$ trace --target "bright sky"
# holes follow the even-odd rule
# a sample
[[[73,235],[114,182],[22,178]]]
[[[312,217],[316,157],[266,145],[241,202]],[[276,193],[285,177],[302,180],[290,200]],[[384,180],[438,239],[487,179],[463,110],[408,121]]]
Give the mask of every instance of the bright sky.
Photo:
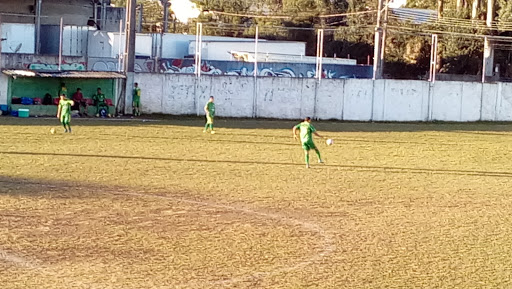
[[[199,8],[195,4],[188,0],[171,0],[171,9],[174,13],[179,21],[183,23],[187,23],[190,18],[195,18],[199,16],[201,12]]]
[[[405,6],[407,4],[407,0],[390,0],[390,2],[389,7],[392,8],[399,8]]]

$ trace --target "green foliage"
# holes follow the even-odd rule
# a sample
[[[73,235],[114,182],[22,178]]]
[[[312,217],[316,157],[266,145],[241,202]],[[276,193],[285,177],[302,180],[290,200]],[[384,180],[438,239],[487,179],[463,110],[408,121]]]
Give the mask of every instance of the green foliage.
[[[333,29],[326,30],[324,48],[325,56],[349,57],[358,59],[358,63],[367,63],[368,56],[373,57],[374,33],[376,17],[374,13],[331,17],[317,17],[321,15],[377,10],[377,0],[262,0],[256,1],[242,0],[238,1],[228,0],[192,0],[204,11],[217,11],[225,13],[203,13],[196,19],[187,24],[175,22],[170,18],[171,31],[179,33],[195,33],[195,22],[204,23],[203,29],[204,35],[210,35],[254,38],[256,25],[259,26],[260,37],[271,40],[303,41],[307,43],[306,55],[316,55],[316,28]],[[471,27],[470,17],[473,0],[466,0],[464,5],[457,10],[457,0],[444,0],[442,15],[448,19],[459,19],[468,25],[459,25],[443,26],[433,22],[429,24],[417,24],[390,20],[388,24],[399,28],[400,34],[396,30],[388,30],[386,42],[385,72],[394,77],[405,77],[416,78],[424,76],[429,68],[430,52],[431,46],[430,35],[419,35],[426,30],[435,31],[443,31],[456,34],[486,34],[488,31]],[[462,36],[439,35],[440,72],[477,74],[481,68],[483,44],[481,39]],[[144,7],[144,32],[155,31],[154,24],[163,22],[163,9],[159,0],[138,0]],[[506,22],[512,22],[512,0],[496,0],[496,21],[503,27]],[[408,0],[407,7],[413,8],[437,10],[438,0]],[[249,15],[285,15],[289,18],[254,18]],[[486,0],[482,0],[477,15],[485,18]],[[116,6],[123,6],[127,0],[112,0]],[[512,59],[504,56],[497,51],[497,59]]]

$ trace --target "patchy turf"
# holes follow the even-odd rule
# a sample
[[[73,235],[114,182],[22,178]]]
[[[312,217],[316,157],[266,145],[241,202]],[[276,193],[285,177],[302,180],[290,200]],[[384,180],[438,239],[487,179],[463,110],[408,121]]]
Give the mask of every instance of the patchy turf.
[[[372,124],[321,122],[315,124],[320,133],[333,138],[336,144],[329,147],[317,141],[326,162],[305,170],[301,146],[290,137],[293,121],[218,120],[216,135],[202,134],[203,120],[194,118],[143,121],[73,120],[73,134],[63,134],[55,119],[0,118],[0,288],[7,288],[402,288],[507,288],[512,286],[512,211],[510,154],[512,147],[512,126],[504,124]],[[48,133],[52,126],[57,128],[57,135]]]

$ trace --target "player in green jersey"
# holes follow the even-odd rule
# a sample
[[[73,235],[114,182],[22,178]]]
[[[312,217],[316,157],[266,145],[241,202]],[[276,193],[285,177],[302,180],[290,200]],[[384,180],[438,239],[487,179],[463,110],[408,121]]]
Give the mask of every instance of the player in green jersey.
[[[209,128],[210,130],[212,135],[213,134],[215,133],[213,126],[213,124],[215,112],[214,96],[210,96],[209,100],[206,104],[204,108],[205,114],[206,112],[206,117],[207,121],[205,126],[203,132],[207,132]]]
[[[97,92],[92,98],[96,107],[96,117],[99,117],[100,115],[100,109],[104,108],[105,109],[106,109],[108,115],[108,113],[109,109],[107,104],[106,103],[106,97],[104,93],[103,95],[101,88],[97,88]]]
[[[74,104],[74,101],[67,99],[65,95],[61,93],[57,114],[57,118],[59,118],[64,128],[66,133],[68,132],[71,133],[70,121],[71,119],[71,108]]]
[[[300,132],[300,138],[302,145],[303,150],[304,148],[305,154],[305,158],[306,168],[310,168],[309,161],[309,150],[314,149],[318,157],[318,162],[323,164],[323,160],[321,158],[320,152],[314,143],[312,133],[319,137],[324,138],[318,134],[315,128],[311,124],[311,117],[306,117],[303,122],[293,127],[292,131],[294,139],[297,139],[297,130],[301,131]]]
[[[68,91],[66,86],[65,83],[61,83],[61,87],[59,91],[59,95],[58,93],[59,97],[60,95],[64,95],[66,98],[68,95]]]
[[[134,83],[133,96],[133,115],[138,116],[140,116],[140,104],[141,90],[138,86],[138,83]]]

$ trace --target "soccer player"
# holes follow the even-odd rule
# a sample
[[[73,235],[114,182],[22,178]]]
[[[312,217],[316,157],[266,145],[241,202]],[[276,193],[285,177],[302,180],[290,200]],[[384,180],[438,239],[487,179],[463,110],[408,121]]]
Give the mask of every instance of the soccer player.
[[[101,88],[99,88],[98,87],[97,92],[93,97],[94,103],[95,101],[96,111],[96,117],[97,117],[101,116],[99,114],[101,108],[106,108],[108,114],[109,109],[105,101],[106,97],[104,93],[103,95]]]
[[[318,134],[316,130],[313,125],[311,125],[311,117],[306,117],[303,122],[293,127],[292,131],[294,139],[297,139],[297,130],[301,131],[300,132],[300,138],[302,145],[303,150],[304,148],[305,154],[305,158],[306,168],[310,168],[309,159],[309,150],[314,149],[318,157],[318,162],[323,164],[323,160],[321,158],[320,152],[314,143],[312,133],[319,137],[324,138]]]
[[[213,126],[213,124],[215,112],[214,96],[210,96],[209,100],[206,104],[204,108],[205,114],[206,112],[206,117],[207,121],[205,126],[203,132],[207,132],[209,128],[210,130],[212,135],[213,134],[215,133]]]
[[[71,108],[74,104],[75,103],[71,100],[67,99],[65,95],[61,93],[57,114],[57,118],[59,118],[64,128],[66,133],[68,132],[71,133],[70,121],[71,119]]]
[[[67,87],[66,87],[65,83],[61,83],[61,88],[59,90],[59,96],[61,95],[65,95],[63,96],[67,97],[68,93]]]
[[[136,116],[140,116],[140,102],[141,90],[138,86],[138,83],[134,83],[133,98],[133,114]]]

